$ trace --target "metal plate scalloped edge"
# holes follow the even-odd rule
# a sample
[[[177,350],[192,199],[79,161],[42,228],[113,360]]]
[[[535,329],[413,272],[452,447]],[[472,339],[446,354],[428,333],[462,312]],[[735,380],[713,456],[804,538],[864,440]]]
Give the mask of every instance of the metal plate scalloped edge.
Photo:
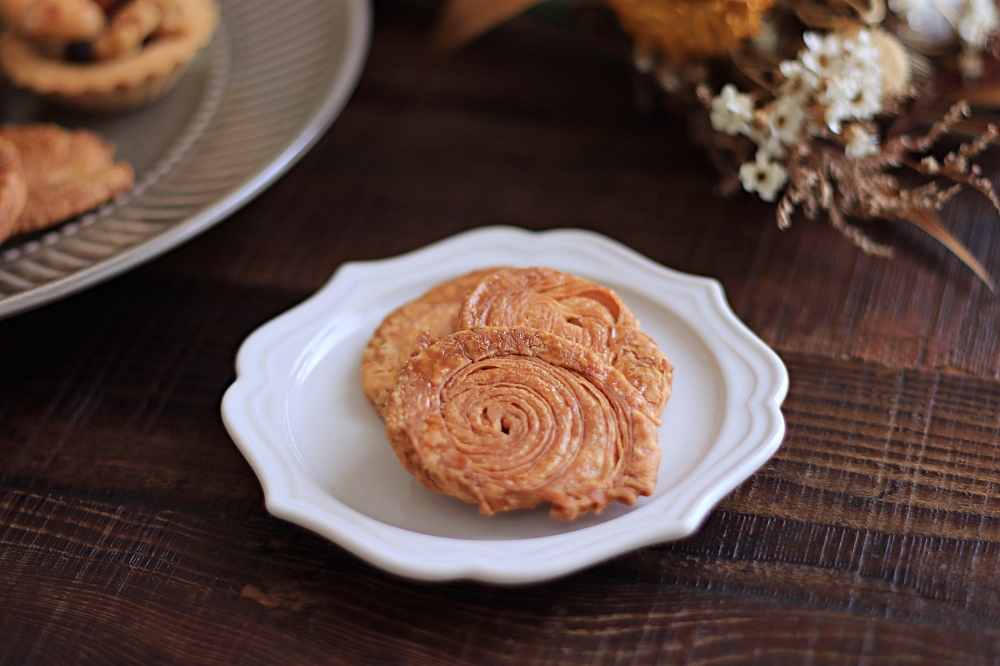
[[[280,4],[266,0],[222,1],[223,28],[207,51],[209,57],[221,62],[226,70],[216,91],[210,83],[205,95],[218,95],[220,99],[203,102],[186,130],[150,172],[141,174],[136,189],[129,197],[13,249],[5,247],[0,255],[0,319],[50,302],[99,283],[154,258],[183,243],[230,215],[282,175],[314,144],[342,110],[360,78],[371,41],[372,17],[368,0],[286,0]]]
[[[408,254],[385,260],[344,264],[315,296],[256,330],[242,345],[237,358],[237,379],[224,396],[221,413],[229,432],[259,477],[270,513],[317,532],[373,564],[403,576],[429,580],[470,579],[509,584],[535,581],[562,575],[645,545],[682,538],[694,532],[715,504],[774,455],[786,430],[780,408],[788,387],[788,374],[780,358],[734,315],[717,281],[685,274],[664,267],[603,236],[584,231],[564,230],[535,233],[507,227],[490,227],[461,234]],[[605,522],[558,534],[518,539],[463,539],[416,532],[381,522],[340,502],[317,481],[293,439],[287,401],[310,345],[326,329],[365,310],[388,292],[398,299],[400,283],[430,284],[462,271],[500,263],[530,265],[557,258],[563,266],[579,265],[593,279],[605,276],[612,282],[626,284],[661,305],[697,332],[725,381],[723,419],[706,450],[681,482]]]

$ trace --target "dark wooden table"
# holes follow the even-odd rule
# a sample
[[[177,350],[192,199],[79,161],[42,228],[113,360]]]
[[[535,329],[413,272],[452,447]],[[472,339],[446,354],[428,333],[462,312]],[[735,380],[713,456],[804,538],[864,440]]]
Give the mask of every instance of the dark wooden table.
[[[669,115],[636,113],[629,67],[586,39],[529,17],[516,20],[429,71],[418,62],[431,15],[402,5],[379,3],[372,56],[356,94],[327,136],[288,175],[225,223],[166,257],[77,296],[0,323],[0,662],[7,664],[738,664],[1000,664],[1000,301],[952,258],[914,231],[881,229],[900,251],[892,262],[865,257],[824,223],[801,220],[787,233],[776,230],[772,207],[744,195],[727,201],[713,196],[714,171]],[[599,231],[670,267],[720,279],[736,312],[783,357],[790,371],[786,440],[774,459],[721,503],[694,537],[643,549],[559,580],[514,589],[468,583],[428,584],[403,580],[373,568],[323,538],[266,514],[260,485],[222,426],[218,408],[240,343],[254,328],[307,297],[344,261],[392,256],[467,229],[494,222],[531,228],[578,227]],[[971,195],[947,210],[948,225],[1000,277],[1000,219]]]

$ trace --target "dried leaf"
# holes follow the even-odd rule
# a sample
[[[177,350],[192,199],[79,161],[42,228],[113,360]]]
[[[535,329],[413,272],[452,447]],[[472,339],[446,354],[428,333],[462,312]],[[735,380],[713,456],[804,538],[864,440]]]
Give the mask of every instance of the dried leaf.
[[[958,100],[964,100],[973,107],[979,109],[1000,109],[1000,82],[995,80],[968,87],[959,87],[946,91],[939,96],[939,100],[952,102]]]
[[[542,2],[542,0],[450,0],[445,8],[436,28],[432,41],[432,50],[439,55],[443,55],[458,49],[491,29]]]
[[[831,207],[828,211],[828,218],[832,226],[865,253],[880,258],[893,258],[894,250],[889,246],[876,242],[865,234],[857,227],[847,222],[843,213],[836,207]]]
[[[923,210],[909,210],[896,213],[906,219],[930,235],[953,253],[974,272],[989,288],[993,293],[997,293],[997,287],[991,276],[972,254],[965,248],[937,218],[933,213]]]

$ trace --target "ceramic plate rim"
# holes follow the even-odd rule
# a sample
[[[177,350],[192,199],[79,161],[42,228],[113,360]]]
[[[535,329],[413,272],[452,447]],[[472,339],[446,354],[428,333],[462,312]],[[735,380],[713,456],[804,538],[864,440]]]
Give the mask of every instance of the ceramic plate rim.
[[[694,532],[717,502],[771,458],[783,439],[785,427],[780,408],[788,389],[788,375],[782,360],[733,313],[718,281],[669,269],[600,234],[572,229],[533,232],[513,227],[487,227],[468,231],[394,258],[343,264],[324,287],[307,300],[257,329],[243,343],[236,358],[237,377],[224,396],[221,407],[224,424],[262,483],[268,512],[326,537],[376,566],[406,577],[427,580],[469,579],[504,584],[525,583],[557,577],[646,545],[683,538]],[[753,377],[752,387],[738,413],[749,422],[733,441],[712,443],[713,451],[724,444],[732,448],[719,464],[700,463],[686,480],[662,497],[606,522],[559,534],[510,540],[462,539],[424,534],[389,525],[346,506],[317,484],[297,452],[280,414],[290,389],[292,368],[275,366],[276,351],[284,346],[304,349],[306,342],[337,311],[364,300],[366,291],[354,288],[363,283],[370,294],[392,283],[391,275],[440,271],[445,258],[459,256],[476,248],[531,256],[547,252],[565,252],[603,262],[603,269],[647,279],[637,291],[662,304],[668,297],[675,312],[681,307],[684,319],[723,364],[745,363]]]

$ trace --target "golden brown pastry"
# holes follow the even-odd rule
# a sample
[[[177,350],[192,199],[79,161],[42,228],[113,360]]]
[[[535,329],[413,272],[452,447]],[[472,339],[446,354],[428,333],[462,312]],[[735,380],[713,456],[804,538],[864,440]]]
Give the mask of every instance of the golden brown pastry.
[[[161,3],[173,4],[171,0],[131,0],[115,13],[108,29],[95,40],[93,47],[95,60],[104,61],[118,58],[126,54],[140,51],[144,41],[158,30],[163,19],[163,12],[160,7]]]
[[[620,298],[610,289],[585,279],[550,268],[500,268],[485,276],[468,295],[460,312],[459,329],[469,329],[479,326],[528,326],[550,332],[587,347],[600,355],[604,361],[620,370],[643,395],[659,416],[665,406],[671,392],[673,368],[652,339],[639,330],[639,322]]]
[[[27,186],[27,200],[12,233],[26,233],[45,228],[91,209],[130,190],[134,183],[134,174],[131,166],[125,161],[114,162],[115,147],[92,132],[85,130],[68,130],[53,124],[33,124],[21,126],[0,126],[0,138],[16,147]]]
[[[9,28],[0,39],[0,65],[14,83],[69,106],[96,111],[117,111],[137,107],[152,101],[169,90],[195,57],[208,43],[218,24],[218,8],[213,0],[127,0],[111,9],[109,3],[90,0],[1,0]],[[60,19],[58,25],[34,18],[44,10]]]
[[[17,232],[17,222],[25,206],[28,195],[27,184],[20,158],[16,146],[11,142],[0,137],[0,243]]]
[[[658,420],[641,394],[616,370],[587,348],[547,332],[527,327],[487,328],[455,332],[415,355],[404,368],[385,408],[387,437],[406,468],[430,489],[477,504],[483,514],[552,503],[551,516],[568,520],[588,511],[599,512],[614,500],[632,505],[639,495],[650,495],[655,485],[660,454],[657,438]]]
[[[92,0],[2,0],[3,12],[8,24],[21,34],[35,41],[44,42],[56,41],[65,43],[91,40],[100,35],[106,26],[106,16],[101,7]]]
[[[402,368],[417,348],[418,337],[425,332],[427,341],[433,342],[457,330],[459,310],[465,297],[482,277],[490,273],[492,268],[471,273],[438,285],[419,298],[401,307],[387,316],[371,338],[362,358],[362,382],[366,396],[375,406],[380,414],[384,414],[384,406]]]

